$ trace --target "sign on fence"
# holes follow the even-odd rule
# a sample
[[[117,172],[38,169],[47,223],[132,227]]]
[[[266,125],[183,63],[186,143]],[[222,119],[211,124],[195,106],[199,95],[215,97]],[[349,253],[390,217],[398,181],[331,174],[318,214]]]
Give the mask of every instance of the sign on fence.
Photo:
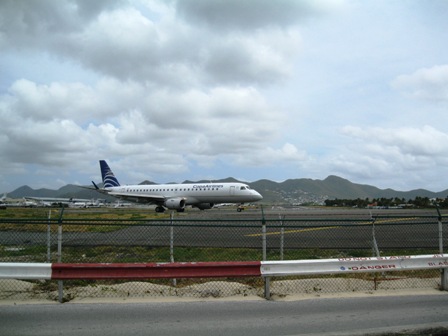
[[[357,257],[333,259],[304,260],[288,261],[263,261],[261,264],[261,272],[262,276],[279,276],[302,275],[325,274],[334,274],[388,271],[398,271],[423,269],[448,268],[448,254],[440,254],[438,255],[397,256],[373,257]]]

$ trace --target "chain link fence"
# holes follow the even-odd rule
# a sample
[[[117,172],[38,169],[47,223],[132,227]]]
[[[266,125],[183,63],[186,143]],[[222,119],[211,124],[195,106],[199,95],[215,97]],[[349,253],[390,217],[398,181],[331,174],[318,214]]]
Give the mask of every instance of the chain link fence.
[[[46,215],[39,218],[0,218],[0,262],[126,263],[221,261],[291,260],[307,259],[399,255],[439,254],[448,240],[441,233],[447,229],[436,212],[392,211],[373,215],[366,211],[357,212],[325,211],[301,212],[272,210],[247,212],[243,215],[217,210],[207,214],[193,212],[180,215],[173,214],[169,217],[152,219],[136,219],[74,218],[70,212],[59,212],[56,219]],[[194,297],[264,296],[264,282],[262,278],[219,279],[150,279],[146,281],[90,281],[85,280],[64,281],[64,300],[96,298],[163,297],[167,296]],[[338,276],[288,277],[271,279],[270,292],[273,297],[300,294],[318,295],[328,293],[421,288],[437,288],[440,284],[440,270],[388,272]],[[0,300],[43,299],[58,300],[58,281],[34,281],[0,280]]]

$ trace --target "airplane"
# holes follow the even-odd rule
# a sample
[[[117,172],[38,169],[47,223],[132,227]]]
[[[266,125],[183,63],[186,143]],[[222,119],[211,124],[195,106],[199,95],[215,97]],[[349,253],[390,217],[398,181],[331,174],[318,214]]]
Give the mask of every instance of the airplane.
[[[211,209],[216,203],[235,203],[242,204],[248,202],[255,202],[264,199],[259,193],[244,183],[200,183],[178,184],[129,185],[121,186],[117,179],[105,160],[99,160],[103,184],[103,188],[99,188],[92,180],[95,190],[118,198],[139,203],[152,204],[156,204],[156,212],[163,212],[167,209],[183,212],[186,206],[198,207],[200,210]],[[241,211],[240,206],[237,211]]]
[[[25,196],[24,200],[28,202],[34,202],[35,206],[48,207],[55,205],[64,205],[72,207],[82,207],[97,206],[100,201],[98,200],[95,201],[90,199],[76,198],[71,197],[71,198],[44,197],[43,197]]]
[[[85,200],[81,201],[75,201],[69,204],[69,207],[74,208],[86,208],[99,207],[104,206],[104,203],[99,200]]]
[[[29,200],[24,197],[21,203],[23,205],[21,206],[28,207],[37,207],[37,202],[33,201],[34,200]]]
[[[7,197],[7,193],[4,193],[2,197],[0,199],[0,205],[1,209],[5,209],[8,207],[23,207],[24,205],[23,200],[16,199],[12,199]]]

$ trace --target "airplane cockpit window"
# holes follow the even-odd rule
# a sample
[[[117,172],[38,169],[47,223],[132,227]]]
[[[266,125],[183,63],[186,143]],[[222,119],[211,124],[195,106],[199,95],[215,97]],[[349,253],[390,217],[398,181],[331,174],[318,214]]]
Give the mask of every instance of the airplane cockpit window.
[[[245,186],[241,186],[240,189],[241,190],[246,190],[246,187]]]

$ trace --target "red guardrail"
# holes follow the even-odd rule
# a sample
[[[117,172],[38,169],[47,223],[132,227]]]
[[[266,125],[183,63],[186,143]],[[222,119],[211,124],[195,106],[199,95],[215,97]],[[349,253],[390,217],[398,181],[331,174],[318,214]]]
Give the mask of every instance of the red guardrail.
[[[51,279],[55,280],[74,279],[87,279],[91,280],[108,279],[138,279],[161,278],[178,278],[221,277],[236,277],[261,276],[260,266],[262,262],[256,261],[249,261],[247,262],[192,262],[160,263],[135,263],[91,264],[55,263],[51,266],[52,271]]]

